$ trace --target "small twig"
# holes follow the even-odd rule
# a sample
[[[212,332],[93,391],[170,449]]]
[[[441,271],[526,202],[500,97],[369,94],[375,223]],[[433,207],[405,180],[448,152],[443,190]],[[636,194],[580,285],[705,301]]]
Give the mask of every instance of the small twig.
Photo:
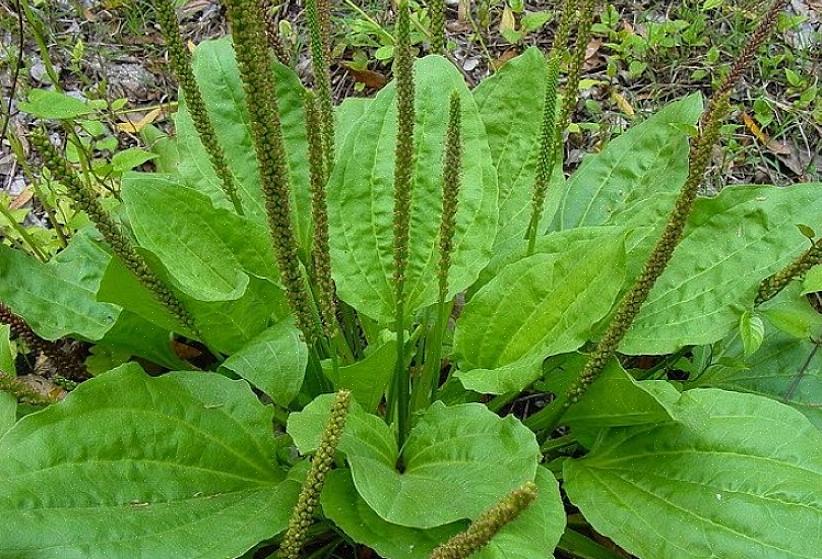
[[[822,344],[822,339],[818,340],[814,340],[814,346],[809,355],[800,368],[787,390],[783,398],[783,402],[786,403],[791,400],[801,381],[805,375],[810,364]]]
[[[19,46],[17,57],[12,75],[12,81],[9,90],[7,109],[2,128],[2,133],[0,133],[0,142],[5,136],[12,117],[12,107],[18,84],[20,70],[23,64],[24,58],[24,24],[21,0],[15,0],[15,4],[17,9],[17,19]]]

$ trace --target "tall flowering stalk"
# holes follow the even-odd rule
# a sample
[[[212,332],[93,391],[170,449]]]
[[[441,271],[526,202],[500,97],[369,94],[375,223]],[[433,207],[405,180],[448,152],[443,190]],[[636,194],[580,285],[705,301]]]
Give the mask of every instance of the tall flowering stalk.
[[[19,402],[34,406],[45,406],[56,403],[59,399],[40,393],[24,382],[0,370],[0,392],[5,392],[14,396]]]
[[[78,359],[65,353],[57,343],[47,341],[36,334],[25,321],[4,304],[0,303],[0,324],[9,325],[12,336],[23,341],[29,349],[46,355],[54,365],[60,375],[70,378],[79,379],[87,378],[88,374]]]
[[[654,285],[665,269],[681,239],[684,228],[708,166],[713,147],[717,142],[722,121],[728,111],[731,92],[752,60],[758,48],[764,44],[775,26],[779,12],[783,9],[787,0],[775,0],[770,7],[736,61],[731,71],[715,92],[703,117],[703,130],[691,149],[689,174],[666,224],[664,231],[658,240],[639,277],[620,302],[615,313],[608,326],[580,374],[568,390],[563,406],[550,406],[527,419],[526,424],[534,430],[550,429],[555,426],[568,408],[579,400],[588,388],[600,375],[608,362],[615,354],[619,344],[631,326]]]
[[[459,93],[454,91],[450,99],[449,119],[446,131],[443,164],[443,175],[442,196],[443,202],[439,236],[439,252],[438,283],[439,295],[437,309],[437,319],[431,339],[431,350],[425,361],[423,372],[414,388],[412,399],[412,409],[416,411],[425,407],[430,401],[432,392],[436,389],[441,363],[442,340],[448,322],[448,276],[451,264],[451,256],[456,228],[456,218],[461,180],[462,166],[461,113],[461,102]]]
[[[529,255],[533,253],[551,178],[558,157],[562,134],[566,126],[564,110],[558,119],[557,112],[559,69],[567,47],[568,39],[576,10],[576,0],[565,0],[561,8],[559,22],[548,57],[546,77],[546,88],[543,106],[543,113],[536,173],[533,190],[530,219],[527,234]],[[578,85],[578,72],[575,81],[570,75],[565,92],[565,106],[570,98],[576,104],[576,92]],[[580,29],[586,19],[583,13],[579,23]],[[590,18],[588,24],[589,28],[591,24]]]
[[[331,85],[330,60],[330,7],[327,0],[306,0],[306,12],[310,38],[310,46],[314,79],[319,96],[319,110],[321,127],[325,174],[326,179],[330,174],[333,164],[335,147],[334,142],[335,127],[334,122],[334,112]]]
[[[570,123],[570,119],[578,100],[578,89],[587,52],[588,45],[591,39],[594,13],[598,4],[598,0],[583,0],[579,7],[579,18],[577,24],[577,35],[568,71],[568,76],[564,91],[564,99],[557,123],[557,133],[561,135]]]
[[[277,9],[274,5],[274,0],[261,0],[260,7],[262,11],[262,17],[265,24],[265,30],[269,45],[272,49],[277,60],[284,65],[288,65],[290,61],[289,53],[285,47],[280,36],[278,19],[276,15]]]
[[[529,482],[515,490],[498,503],[478,517],[465,531],[458,534],[434,550],[429,559],[464,559],[488,545],[494,536],[505,526],[517,518],[537,498],[537,487],[533,482]]]
[[[181,302],[160,277],[153,272],[143,257],[137,252],[128,236],[104,209],[97,196],[91,189],[81,182],[45,135],[38,131],[31,134],[30,141],[40,155],[46,168],[50,171],[53,177],[65,186],[76,210],[85,212],[94,224],[116,256],[123,262],[126,267],[180,323],[196,335],[201,338],[193,318]]]
[[[297,243],[292,221],[290,202],[290,180],[276,94],[271,56],[265,42],[265,32],[260,10],[256,0],[226,0],[225,4],[231,25],[236,54],[250,115],[253,139],[260,170],[261,186],[268,218],[269,227],[283,283],[291,310],[295,314],[297,324],[309,345],[317,338],[318,330],[298,257]]]
[[[327,475],[333,465],[336,450],[342,436],[351,400],[350,391],[342,390],[337,393],[331,408],[330,415],[323,432],[319,446],[311,461],[311,466],[302,487],[297,503],[292,512],[288,527],[277,554],[280,559],[299,559],[301,550],[307,538],[307,531],[313,522],[313,516],[319,502],[319,498],[325,483]]]
[[[200,90],[193,72],[190,53],[183,42],[175,9],[172,0],[157,0],[155,4],[157,17],[167,46],[172,69],[183,92],[188,109],[195,127],[213,168],[220,181],[222,189],[234,206],[235,210],[242,216],[243,211],[234,178],[229,167],[222,147],[219,142]]]
[[[759,305],[773,298],[777,295],[795,278],[802,278],[812,268],[817,265],[822,264],[822,239],[818,239],[810,248],[782,270],[773,275],[762,282],[759,288],[755,303]]]
[[[414,98],[413,61],[410,39],[410,17],[407,2],[403,0],[399,6],[397,26],[397,43],[395,48],[394,71],[396,83],[397,117],[397,135],[395,153],[394,188],[394,279],[396,305],[395,326],[397,337],[397,359],[395,368],[389,413],[396,408],[400,448],[404,442],[409,429],[409,376],[405,361],[404,349],[405,307],[405,275],[408,262],[414,159],[414,125],[415,117]]]
[[[429,0],[429,17],[431,24],[431,49],[434,54],[444,55],[446,50],[445,15],[445,0]]]
[[[326,194],[320,119],[316,105],[316,98],[312,92],[306,91],[304,102],[304,109],[307,130],[312,208],[313,235],[312,252],[315,276],[318,289],[318,303],[323,330],[327,338],[331,339],[337,332],[337,326],[335,296],[335,287],[332,279]]]

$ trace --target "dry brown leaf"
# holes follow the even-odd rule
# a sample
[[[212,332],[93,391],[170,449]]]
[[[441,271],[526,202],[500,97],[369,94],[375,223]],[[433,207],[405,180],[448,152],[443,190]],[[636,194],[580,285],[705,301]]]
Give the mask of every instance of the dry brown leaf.
[[[127,122],[117,123],[117,127],[118,131],[122,132],[135,134],[139,132],[148,125],[155,122],[162,112],[162,108],[158,107],[150,111],[139,120],[133,120],[129,119]]]
[[[491,62],[491,66],[496,72],[510,60],[516,57],[519,53],[518,49],[510,48],[504,52],[501,56]]]
[[[767,145],[769,140],[767,135],[764,132],[747,112],[742,112],[741,117],[743,122],[746,127],[762,145]]]
[[[21,208],[32,199],[33,193],[28,185],[9,205],[10,210],[16,210]]]
[[[374,89],[381,89],[387,82],[386,76],[381,73],[366,69],[362,70],[356,69],[346,65],[348,71],[356,81],[362,83],[368,87]]]
[[[631,117],[635,116],[635,110],[626,98],[622,95],[616,91],[612,91],[611,95],[612,99],[620,110],[626,115]]]

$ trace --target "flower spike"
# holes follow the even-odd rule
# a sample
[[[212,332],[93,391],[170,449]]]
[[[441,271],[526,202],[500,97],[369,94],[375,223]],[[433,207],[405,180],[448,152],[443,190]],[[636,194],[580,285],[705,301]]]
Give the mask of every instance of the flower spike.
[[[264,25],[257,0],[224,0],[231,25],[236,54],[251,119],[253,141],[259,164],[261,184],[272,239],[286,296],[297,323],[307,343],[311,344],[317,337],[318,329],[298,257],[298,248],[292,221],[290,195],[290,178],[280,119],[270,52],[266,45]]]
[[[83,211],[87,214],[116,256],[120,258],[126,267],[180,323],[200,338],[202,337],[197,329],[193,318],[181,302],[161,278],[152,271],[143,257],[137,252],[130,239],[105,210],[94,192],[79,180],[45,135],[37,130],[30,135],[31,142],[41,157],[45,166],[51,173],[53,177],[65,186],[75,208]]]
[[[193,71],[190,53],[183,42],[175,9],[172,0],[157,0],[155,4],[157,17],[167,46],[172,69],[182,90],[192,120],[214,170],[220,181],[223,191],[232,203],[237,213],[243,216],[243,210],[233,175],[229,167],[222,147],[219,142]]]
[[[331,408],[330,414],[321,438],[318,448],[311,461],[311,466],[304,482],[296,505],[293,510],[286,532],[281,543],[277,556],[281,559],[299,559],[301,550],[306,540],[307,532],[313,521],[313,517],[328,473],[333,465],[336,449],[341,439],[351,401],[351,393],[346,390],[340,390],[337,394]]]
[[[664,229],[636,282],[621,300],[614,315],[578,377],[568,390],[563,406],[550,406],[528,418],[525,423],[534,430],[548,430],[554,428],[567,409],[581,398],[588,388],[600,375],[608,362],[615,354],[620,343],[632,324],[654,285],[665,269],[681,239],[689,215],[708,166],[713,148],[717,142],[722,121],[729,109],[729,98],[734,86],[750,63],[759,47],[764,43],[774,29],[778,15],[787,0],[775,0],[761,20],[756,30],[736,61],[731,71],[715,92],[703,117],[703,129],[691,149],[689,175],[681,191]]]
[[[429,559],[464,559],[489,544],[493,537],[505,526],[517,518],[537,498],[537,487],[533,482],[529,482],[514,491],[479,517],[463,532],[455,536],[434,550]]]

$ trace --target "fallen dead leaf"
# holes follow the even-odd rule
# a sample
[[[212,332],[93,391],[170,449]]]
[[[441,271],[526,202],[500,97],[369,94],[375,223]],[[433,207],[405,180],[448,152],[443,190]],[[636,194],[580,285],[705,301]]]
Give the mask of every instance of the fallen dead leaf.
[[[516,57],[519,53],[518,49],[510,48],[504,52],[501,56],[491,62],[491,66],[496,72],[510,60]]]
[[[381,73],[366,69],[362,70],[356,69],[346,65],[348,71],[356,81],[362,83],[366,86],[373,89],[381,89],[387,82],[386,76]]]
[[[158,107],[150,111],[144,116],[137,120],[131,120],[127,115],[127,122],[117,123],[116,128],[121,132],[136,134],[148,125],[154,123],[161,114],[163,109]]]
[[[33,193],[31,190],[28,184],[25,189],[8,205],[11,210],[16,210],[21,208],[33,198]]]
[[[616,91],[612,91],[611,95],[612,99],[620,110],[626,115],[631,117],[635,116],[635,110],[627,99],[622,95]]]

